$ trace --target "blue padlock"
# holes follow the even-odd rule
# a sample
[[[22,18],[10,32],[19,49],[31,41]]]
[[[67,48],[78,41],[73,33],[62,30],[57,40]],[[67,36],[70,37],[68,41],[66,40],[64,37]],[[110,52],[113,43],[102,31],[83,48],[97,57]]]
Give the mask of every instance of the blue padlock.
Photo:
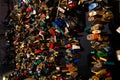
[[[70,50],[72,54],[76,54],[76,51],[71,49]]]
[[[63,26],[63,21],[59,19],[57,19],[54,21],[59,27]]]
[[[80,63],[80,59],[76,59],[73,61],[75,64]]]
[[[96,6],[97,8],[99,4],[97,3],[91,3],[88,7],[89,11],[90,11],[96,8]]]

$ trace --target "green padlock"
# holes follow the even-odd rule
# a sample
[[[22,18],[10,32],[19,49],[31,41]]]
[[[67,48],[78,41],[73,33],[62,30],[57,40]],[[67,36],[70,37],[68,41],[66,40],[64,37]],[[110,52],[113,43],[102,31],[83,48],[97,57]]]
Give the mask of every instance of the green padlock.
[[[96,55],[99,57],[106,57],[108,54],[101,51],[97,51]]]
[[[39,58],[37,61],[37,65],[38,65],[42,62],[41,61]]]
[[[89,53],[94,54],[95,54],[95,51],[94,50]]]

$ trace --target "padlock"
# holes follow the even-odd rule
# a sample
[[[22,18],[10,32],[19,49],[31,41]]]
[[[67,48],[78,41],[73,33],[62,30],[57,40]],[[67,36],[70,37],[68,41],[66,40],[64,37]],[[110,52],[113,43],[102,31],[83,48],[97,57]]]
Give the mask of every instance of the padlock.
[[[74,50],[81,49],[80,46],[81,45],[72,44],[72,49]]]
[[[88,21],[92,21],[91,22],[95,20],[95,17],[91,16],[89,18],[88,16]]]
[[[97,52],[93,50],[89,53],[94,54]]]
[[[93,10],[89,12],[88,13],[89,18],[90,17],[95,17],[93,16],[97,15],[97,12]]]
[[[90,57],[92,58],[92,59],[96,61],[98,60],[98,57],[94,55]]]
[[[91,80],[100,80],[99,77],[95,76],[92,76]]]
[[[67,6],[70,8],[72,8],[76,7],[76,5],[74,1],[75,0],[68,0]]]
[[[52,63],[55,61],[54,57],[50,56],[52,57],[49,57],[49,62]]]
[[[107,72],[106,69],[102,69],[97,72],[93,72],[95,73],[95,76],[100,77],[98,78],[104,77]]]
[[[59,27],[63,26],[63,20],[61,19],[57,19],[54,21]]]
[[[80,59],[76,59],[72,62],[75,64],[76,64],[80,63]]]
[[[99,6],[99,4],[94,2],[94,3],[89,4],[88,9],[90,11],[94,9]]]
[[[43,51],[39,49],[35,49],[34,53],[35,51],[35,54],[38,54],[42,52]]]
[[[100,10],[91,10],[88,14],[89,16],[88,20],[90,21],[94,21],[92,22],[96,23],[109,22],[112,18],[113,20],[113,13],[110,11],[108,11],[104,9]],[[91,19],[89,19],[90,17],[94,17]]]
[[[114,17],[112,12],[110,10],[106,11],[103,15],[104,21],[110,22]]]
[[[55,80],[57,79],[57,76],[53,75],[52,74],[52,79]]]
[[[87,36],[87,40],[92,40],[93,39],[92,34],[88,34]]]
[[[66,43],[66,48],[71,48],[72,47],[70,43],[68,43],[67,45]]]
[[[116,50],[116,52],[117,60],[120,61],[120,50]]]
[[[65,13],[65,9],[64,9],[60,7],[58,7],[58,11],[61,11],[59,12]]]
[[[101,51],[97,51],[96,55],[99,57],[107,57],[108,55],[108,53],[105,53]]]
[[[96,49],[94,50],[99,50],[98,46],[102,43],[96,41],[95,42],[91,44],[91,48]]]
[[[93,72],[97,72],[102,68],[93,67],[91,68],[91,72],[95,73]]]
[[[107,61],[107,59],[102,57],[99,57],[99,59],[105,62]]]
[[[32,8],[31,7],[27,7],[29,8],[26,8],[26,12],[30,12],[28,13],[32,12]]]
[[[104,28],[103,24],[95,24],[91,27],[91,31],[96,30],[102,30]]]
[[[94,64],[92,68],[91,67],[91,72],[94,72],[92,73],[100,71],[102,67],[102,64],[98,59],[96,63],[94,61]]]
[[[99,40],[101,37],[101,35],[99,34],[88,34],[87,36],[87,40]]]
[[[100,60],[97,60],[97,63],[92,66],[99,69],[102,68],[102,64]]]
[[[116,30],[116,32],[120,34],[120,25]]]
[[[99,50],[106,52],[109,52],[111,50],[110,46],[105,44],[101,44],[100,46],[99,44]]]

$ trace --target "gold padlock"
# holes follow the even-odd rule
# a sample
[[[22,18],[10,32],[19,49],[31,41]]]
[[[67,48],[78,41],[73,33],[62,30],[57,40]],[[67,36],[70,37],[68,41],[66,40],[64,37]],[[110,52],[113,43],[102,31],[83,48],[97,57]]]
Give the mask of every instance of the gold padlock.
[[[100,80],[99,77],[96,76],[92,76],[92,80]]]
[[[91,31],[96,30],[102,30],[104,28],[103,24],[95,24],[91,27]]]
[[[101,69],[100,71],[96,72],[94,72],[96,76],[98,76],[100,78],[106,74],[107,73],[106,69]]]
[[[109,22],[112,18],[113,20],[113,13],[110,11],[106,11],[104,15],[103,13],[104,22],[105,21]]]

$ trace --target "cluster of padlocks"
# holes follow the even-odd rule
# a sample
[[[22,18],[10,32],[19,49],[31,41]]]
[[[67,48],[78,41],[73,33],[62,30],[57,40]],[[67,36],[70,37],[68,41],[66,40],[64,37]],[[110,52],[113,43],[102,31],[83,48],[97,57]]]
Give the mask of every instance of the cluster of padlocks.
[[[92,50],[90,54],[90,68],[92,75],[90,78],[90,80],[112,80],[111,73],[109,69],[106,67],[109,66],[114,65],[114,62],[109,60],[109,55],[112,55],[112,49],[110,45],[109,38],[109,37],[108,33],[104,31],[105,27],[106,27],[105,25],[110,22],[113,18],[113,14],[111,10],[110,9],[111,7],[106,4],[108,3],[101,0],[96,0],[92,2],[91,2],[88,7],[89,11],[88,12],[88,21],[92,22],[91,23],[91,27],[90,25],[88,32],[89,30],[89,34],[87,36],[87,40],[89,40],[91,45]]]
[[[10,28],[7,33],[8,41],[9,42],[11,47],[9,48],[12,49],[15,53],[15,70],[8,76],[12,79],[17,80],[22,80],[26,78],[36,79],[43,80],[77,80],[81,76],[79,72],[78,65],[79,67],[80,59],[81,55],[79,53],[81,50],[79,32],[80,34],[81,29],[83,29],[83,23],[82,16],[84,12],[83,6],[87,6],[85,5],[88,4],[88,19],[91,23],[91,25],[87,28],[86,29],[89,33],[87,36],[87,40],[89,40],[91,44],[92,50],[90,54],[90,68],[92,75],[89,80],[112,80],[111,76],[110,71],[107,67],[107,66],[112,65],[114,65],[114,62],[109,61],[109,57],[108,56],[112,54],[112,49],[110,46],[109,38],[108,34],[104,31],[105,25],[111,21],[114,17],[112,12],[110,11],[111,7],[107,5],[107,3],[102,0],[48,0],[18,0],[18,4],[14,5],[14,9],[10,14],[8,17],[8,22],[7,26]]]
[[[15,5],[14,4],[14,8],[11,12],[8,18],[8,22],[7,27],[9,28],[6,33],[7,41],[8,42],[10,46],[10,50],[14,51],[15,56],[15,60],[14,58],[15,64],[15,68],[11,73],[8,78],[11,80],[22,80],[27,78],[39,80],[70,80],[80,78],[79,70],[78,69],[78,65],[80,61],[80,56],[79,52],[81,49],[80,44],[79,37],[77,34],[77,29],[78,20],[76,16],[75,15],[73,16],[71,10],[72,12],[74,8],[75,10],[76,5],[75,1],[70,0],[64,4],[64,0],[54,1],[53,0],[54,4],[55,5],[51,4],[52,6],[46,5],[49,4],[50,0],[48,2],[44,0],[25,0],[21,1],[21,0]],[[54,12],[54,9],[57,9],[56,12]],[[64,9],[63,7],[65,5]]]

